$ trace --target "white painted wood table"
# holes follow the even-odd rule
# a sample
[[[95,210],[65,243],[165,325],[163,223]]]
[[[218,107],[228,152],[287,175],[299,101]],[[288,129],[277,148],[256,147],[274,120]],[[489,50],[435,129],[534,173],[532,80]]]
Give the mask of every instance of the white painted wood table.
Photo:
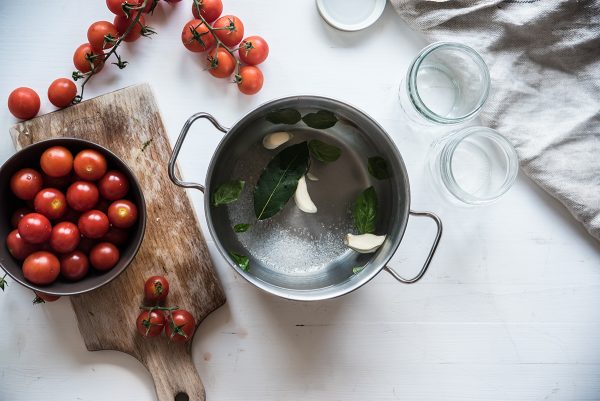
[[[560,205],[523,176],[503,199],[490,207],[454,208],[433,193],[424,166],[431,135],[410,132],[404,125],[396,90],[408,63],[425,42],[405,26],[390,7],[376,25],[360,33],[340,33],[323,23],[313,1],[225,0],[225,11],[242,17],[248,34],[261,34],[270,42],[271,54],[264,67],[266,82],[261,93],[251,98],[238,94],[236,88],[203,72],[201,58],[184,50],[178,37],[189,16],[190,0],[173,7],[164,5],[149,22],[160,32],[156,38],[129,45],[123,55],[131,63],[123,72],[110,67],[90,83],[87,98],[135,83],[151,82],[173,141],[186,117],[201,110],[212,113],[226,126],[254,107],[273,98],[295,94],[316,94],[339,98],[367,111],[391,134],[405,159],[412,185],[413,208],[437,211],[445,222],[445,234],[429,273],[418,285],[401,285],[385,272],[351,295],[325,302],[299,303],[273,298],[250,286],[224,263],[207,234],[209,246],[228,297],[228,304],[209,317],[200,327],[193,346],[195,362],[204,380],[209,400],[504,400],[600,400],[600,248]],[[131,357],[115,352],[89,353],[84,347],[68,300],[33,307],[32,293],[12,282],[0,298],[0,401],[74,400],[155,400],[150,375]],[[15,86],[33,86],[42,96],[42,112],[52,111],[44,93],[52,79],[70,75],[72,51],[85,40],[86,29],[92,21],[112,18],[102,0],[57,0],[50,2],[1,1],[0,99],[5,99]],[[220,138],[208,125],[195,125],[180,161],[187,178],[202,181],[211,155]],[[412,219],[393,264],[407,274],[416,271],[425,256],[434,231],[431,222]],[[0,161],[6,160],[14,151],[7,130],[15,121],[3,105],[0,112]],[[201,194],[192,192],[194,203],[205,228]]]

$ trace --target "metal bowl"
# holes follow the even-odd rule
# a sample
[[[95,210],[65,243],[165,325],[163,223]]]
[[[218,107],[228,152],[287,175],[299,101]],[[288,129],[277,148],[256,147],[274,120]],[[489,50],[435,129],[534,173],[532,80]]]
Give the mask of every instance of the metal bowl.
[[[174,184],[188,188],[195,188],[205,192],[205,214],[210,232],[219,250],[234,269],[250,282],[263,290],[282,297],[298,300],[317,300],[337,297],[359,288],[385,268],[402,283],[415,283],[425,274],[440,238],[442,229],[440,218],[429,212],[414,212],[410,210],[410,185],[405,165],[394,143],[382,127],[365,113],[345,103],[328,98],[312,96],[297,96],[272,101],[257,108],[245,116],[230,129],[223,128],[212,116],[199,112],[187,121],[175,146],[169,165],[169,174]],[[277,152],[268,151],[261,145],[264,135],[277,131],[291,131],[295,137],[289,144],[317,138],[342,149],[342,155],[337,161],[328,164],[312,163],[311,169],[321,180],[310,184],[310,193],[318,208],[317,214],[305,214],[296,208],[292,199],[277,216],[260,222],[253,221],[252,191],[263,169]],[[175,176],[175,161],[192,122],[205,117],[218,129],[226,134],[215,151],[207,172],[206,186],[182,181]],[[387,265],[401,241],[407,225],[409,214],[431,217],[436,224],[438,231],[425,263],[418,275],[409,279],[404,279]],[[343,242],[344,235],[354,230],[350,211],[352,202],[360,192],[373,185],[379,197],[379,216],[376,233],[388,235],[385,242],[374,254],[361,254],[348,249]],[[325,129],[311,129],[301,121],[293,125],[273,124],[265,119],[268,112],[292,107],[304,115],[322,110],[333,112],[339,120],[333,127]],[[246,181],[246,187],[238,202],[215,208],[211,203],[212,194],[219,185],[233,179]],[[384,158],[392,177],[382,180],[374,179],[368,172],[367,159],[376,156]],[[230,256],[231,251],[250,257],[250,268],[246,271],[240,268]],[[239,223],[252,223],[250,230],[241,234],[235,233],[232,226]],[[357,274],[355,267],[363,268]]]
[[[139,183],[130,168],[117,156],[107,149],[97,144],[85,140],[74,138],[58,138],[43,141],[33,144],[17,152],[0,167],[0,237],[2,241],[0,248],[0,265],[11,278],[28,288],[51,295],[65,296],[86,293],[107,284],[124,271],[134,258],[142,242],[146,224],[146,208],[143,194]],[[18,199],[10,191],[10,180],[12,175],[22,168],[36,168],[39,172],[39,161],[42,153],[51,146],[63,146],[68,149],[74,154],[85,149],[92,149],[98,151],[104,155],[108,164],[108,169],[115,169],[125,174],[130,183],[130,188],[127,198],[136,204],[138,211],[138,221],[130,230],[131,236],[128,243],[120,247],[120,259],[115,267],[106,272],[98,272],[91,268],[87,276],[78,282],[70,282],[59,278],[54,283],[44,286],[40,286],[29,282],[24,278],[21,267],[22,263],[16,260],[10,255],[4,239],[13,229],[10,222],[11,214],[17,209],[23,206],[23,201]]]

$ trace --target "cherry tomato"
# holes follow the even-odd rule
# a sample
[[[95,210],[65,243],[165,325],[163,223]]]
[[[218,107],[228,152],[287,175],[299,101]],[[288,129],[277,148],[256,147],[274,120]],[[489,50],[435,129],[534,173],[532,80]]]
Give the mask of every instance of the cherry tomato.
[[[20,261],[24,260],[28,256],[34,252],[39,251],[39,246],[27,242],[19,235],[18,230],[14,229],[6,238],[6,244],[9,251],[12,256],[16,259]]]
[[[230,76],[233,72],[237,63],[232,55],[229,52],[222,48],[219,48],[217,54],[216,49],[210,50],[208,57],[208,70],[210,74],[218,78],[225,78]]]
[[[17,228],[20,221],[25,215],[33,212],[33,210],[26,208],[19,208],[12,214],[11,219],[11,223],[12,227],[16,229]]]
[[[123,245],[128,241],[129,237],[129,233],[125,230],[114,227],[110,227],[110,228],[106,235],[102,239],[103,242],[109,242],[113,244],[118,246]]]
[[[80,240],[80,233],[78,227],[73,223],[64,221],[59,223],[53,227],[49,243],[53,250],[59,253],[68,253],[74,251],[78,247]]]
[[[129,189],[129,182],[126,176],[122,173],[118,171],[111,170],[104,175],[99,182],[98,185],[99,190],[102,197],[108,200],[112,200],[112,201],[124,198],[127,193]]]
[[[144,337],[154,337],[159,336],[162,332],[165,326],[166,320],[164,312],[161,310],[155,310],[151,311],[145,310],[140,313],[137,319],[136,324],[138,332]]]
[[[62,177],[68,175],[71,171],[73,167],[73,155],[69,150],[61,146],[54,146],[44,151],[40,159],[40,165],[43,172],[51,177]]]
[[[40,190],[34,199],[34,207],[35,211],[43,215],[49,219],[60,219],[67,213],[67,203],[64,195],[58,190],[51,188]]]
[[[32,244],[40,244],[47,241],[50,237],[52,230],[51,222],[44,216],[38,213],[31,213],[24,216],[18,224],[18,231],[21,237],[26,241]]]
[[[164,302],[169,292],[169,284],[166,278],[162,276],[152,276],[146,280],[144,287],[145,301],[151,304],[156,304]]]
[[[122,4],[126,1],[122,0],[106,0],[106,3],[108,8],[112,13],[116,15],[120,15],[124,14],[124,12],[122,8]]]
[[[184,343],[191,340],[195,330],[195,320],[191,313],[185,310],[175,310],[167,320],[165,331],[166,336],[173,342]]]
[[[38,303],[53,302],[59,299],[60,297],[61,296],[52,295],[37,291],[34,291],[35,296],[36,294],[36,299],[34,299],[34,303]],[[37,300],[39,299],[37,298],[41,299],[41,302]]]
[[[11,177],[10,186],[13,193],[21,200],[32,200],[42,188],[43,182],[41,174],[35,170],[29,168],[25,168],[18,171]]]
[[[74,210],[83,212],[91,209],[98,203],[99,197],[99,192],[97,187],[92,183],[84,181],[77,181],[72,184],[69,187],[66,194],[67,203]]]
[[[26,280],[38,285],[48,285],[55,281],[60,272],[60,263],[57,257],[50,252],[42,251],[37,251],[28,256],[23,263],[23,274]]]
[[[90,72],[93,68],[97,73],[103,68],[104,64],[104,52],[100,49],[94,49],[90,43],[84,43],[77,48],[73,56],[73,61],[75,68],[79,71],[84,74]]]
[[[64,189],[68,187],[72,182],[72,175],[70,174],[60,177],[51,177],[44,173],[42,175],[44,187],[47,188],[51,188]]]
[[[135,224],[138,215],[137,208],[133,203],[127,200],[121,200],[113,202],[109,207],[107,215],[110,222],[114,227],[121,228],[128,228]]]
[[[244,66],[240,68],[239,73],[236,77],[238,88],[241,92],[247,95],[251,95],[255,94],[260,91],[263,85],[264,79],[263,75],[259,68],[254,66]]]
[[[114,46],[114,41],[106,41],[105,38],[109,37],[116,41],[119,35],[115,26],[115,25],[110,22],[106,21],[96,21],[88,28],[87,35],[88,40],[92,48],[100,50],[103,49],[108,49]]]
[[[61,108],[66,107],[70,105],[77,94],[77,87],[73,81],[69,79],[65,78],[58,78],[51,83],[48,89],[48,98],[51,103],[55,106]]]
[[[93,239],[98,239],[106,235],[109,229],[109,220],[107,216],[100,211],[96,210],[90,210],[90,211],[83,213],[79,219],[78,224],[78,228],[82,235],[88,238]]]
[[[87,275],[89,268],[89,262],[87,256],[83,252],[79,251],[75,251],[60,257],[60,272],[63,277],[68,280],[73,281],[77,281],[81,279]]]
[[[258,36],[251,36],[246,38],[241,42],[239,52],[239,56],[241,61],[248,65],[257,65],[265,61],[269,53],[269,47],[266,41],[262,37]]]
[[[200,19],[188,21],[182,30],[181,39],[185,47],[192,52],[203,52],[213,47],[215,43],[215,39],[206,26]]]
[[[221,17],[214,22],[213,27],[217,29],[214,34],[227,46],[232,47],[238,44],[242,39],[244,35],[244,26],[241,20],[235,16],[231,15],[228,15]],[[228,29],[221,29],[226,28]]]
[[[199,0],[200,13],[208,23],[215,21],[221,14],[223,10],[223,5],[221,0]],[[192,1],[192,11],[194,18],[199,19],[198,12],[196,6]]]
[[[107,162],[105,157],[100,152],[93,150],[83,150],[77,154],[74,160],[74,170],[78,177],[87,181],[96,181],[103,177],[107,169]]]
[[[113,268],[117,263],[120,257],[119,249],[114,245],[107,242],[103,242],[98,244],[93,247],[90,253],[90,260],[91,264],[95,269],[103,271],[109,270]]]
[[[8,99],[8,107],[10,112],[17,118],[25,120],[35,117],[39,111],[40,107],[40,99],[38,94],[33,89],[25,87],[19,87],[11,92]]]
[[[132,28],[128,34],[123,40],[127,42],[131,42],[135,41],[141,37],[142,33],[142,29],[145,24],[145,20],[144,16],[140,16],[137,24]],[[119,36],[123,35],[131,22],[131,19],[126,17],[125,15],[117,15],[114,20],[114,24],[117,30]],[[135,12],[131,12],[131,18],[134,18]]]

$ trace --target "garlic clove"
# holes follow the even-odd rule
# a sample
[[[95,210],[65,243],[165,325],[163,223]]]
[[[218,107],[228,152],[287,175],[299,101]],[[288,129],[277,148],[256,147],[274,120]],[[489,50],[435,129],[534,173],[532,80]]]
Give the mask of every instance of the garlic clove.
[[[319,178],[310,172],[309,171],[306,175],[306,179],[307,178],[311,181],[319,181]]]
[[[294,199],[297,206],[300,210],[306,213],[316,213],[317,209],[316,205],[312,201],[308,192],[305,176],[302,176],[298,182],[297,188],[294,195]]]
[[[382,245],[386,238],[385,234],[384,236],[379,236],[372,234],[365,234],[359,235],[347,234],[344,240],[345,245],[356,251],[360,253],[373,253]]]
[[[285,143],[292,139],[293,135],[288,132],[282,131],[280,132],[276,132],[266,135],[263,139],[262,143],[265,148],[271,150],[275,149]]]

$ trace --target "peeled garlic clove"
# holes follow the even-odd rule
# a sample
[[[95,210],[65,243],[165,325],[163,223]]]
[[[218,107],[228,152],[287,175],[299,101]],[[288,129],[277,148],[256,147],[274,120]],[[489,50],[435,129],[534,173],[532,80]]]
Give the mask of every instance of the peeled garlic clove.
[[[263,145],[266,149],[273,150],[292,139],[293,135],[288,132],[283,131],[279,132],[275,132],[267,135],[263,138]]]
[[[300,210],[306,213],[316,213],[317,209],[316,205],[312,201],[308,192],[306,183],[305,176],[302,176],[298,182],[297,188],[294,195],[294,199],[297,206]]]
[[[315,176],[315,175],[310,172],[309,171],[306,175],[307,178],[311,181],[319,181],[319,178]]]
[[[386,238],[385,234],[384,236],[379,236],[372,234],[365,234],[359,235],[347,234],[344,240],[345,245],[356,251],[360,253],[373,253],[382,245]]]

